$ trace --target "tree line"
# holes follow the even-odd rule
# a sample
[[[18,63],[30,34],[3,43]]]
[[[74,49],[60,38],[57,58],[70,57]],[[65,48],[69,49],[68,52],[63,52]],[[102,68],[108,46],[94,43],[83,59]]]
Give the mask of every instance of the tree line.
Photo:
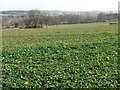
[[[50,25],[68,24],[72,24],[87,23],[102,22],[104,22],[109,21],[107,22],[113,21],[117,21],[117,17],[118,17],[117,13],[111,13],[107,14],[102,12],[98,13],[100,14],[94,15],[93,14],[88,12],[81,14],[77,13],[79,14],[63,13],[61,13],[53,15],[52,15],[49,13],[44,13],[39,10],[30,10],[26,15],[18,16],[3,16],[2,19],[2,26],[4,27],[11,28],[9,27],[16,28],[41,28],[48,27]]]

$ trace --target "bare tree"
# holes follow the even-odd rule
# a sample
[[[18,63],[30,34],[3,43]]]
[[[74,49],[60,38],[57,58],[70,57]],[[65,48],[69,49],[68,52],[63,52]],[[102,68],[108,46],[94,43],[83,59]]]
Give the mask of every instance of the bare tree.
[[[25,19],[24,18],[24,23],[27,29],[28,28],[37,28],[38,27],[43,28],[43,17],[42,13],[38,10],[30,10],[27,15]]]

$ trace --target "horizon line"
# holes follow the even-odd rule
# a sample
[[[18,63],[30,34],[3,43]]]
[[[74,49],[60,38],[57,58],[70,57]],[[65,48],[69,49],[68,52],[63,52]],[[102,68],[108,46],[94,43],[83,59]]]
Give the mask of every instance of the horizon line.
[[[47,11],[66,11],[70,12],[68,11],[72,12],[70,11],[75,12],[87,12],[100,11],[104,11],[102,12],[106,11],[105,12],[109,11],[107,12],[112,11],[119,11],[117,10],[59,10],[55,9],[57,10],[54,10],[50,9],[52,10],[48,9],[47,10],[39,9],[9,9],[11,10],[7,9],[9,10],[0,10],[1,11],[25,11],[34,10]]]

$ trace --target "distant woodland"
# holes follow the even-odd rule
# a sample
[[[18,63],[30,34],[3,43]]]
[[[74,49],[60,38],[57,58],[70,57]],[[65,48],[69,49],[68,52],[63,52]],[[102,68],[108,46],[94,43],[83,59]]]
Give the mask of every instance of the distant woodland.
[[[0,14],[2,18],[1,17],[2,21],[2,28],[43,28],[47,27],[51,25],[70,24],[88,23],[103,22],[109,22],[111,24],[113,22],[117,22],[118,18],[118,13],[116,12],[108,12],[92,11],[86,12],[70,11],[46,11],[34,10],[30,10],[28,11],[1,11]]]

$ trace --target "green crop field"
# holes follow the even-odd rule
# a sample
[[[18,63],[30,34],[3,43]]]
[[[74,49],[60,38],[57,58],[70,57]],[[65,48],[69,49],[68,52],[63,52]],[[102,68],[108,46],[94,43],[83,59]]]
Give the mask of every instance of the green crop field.
[[[117,25],[110,25],[107,23],[94,23],[90,24],[81,24],[50,26],[48,28],[40,29],[3,29],[2,35],[3,37],[3,49],[2,54],[3,52],[2,58],[3,56],[2,64],[3,86],[5,88],[117,88],[119,87],[118,80],[118,53],[117,55],[118,47],[118,34]]]

